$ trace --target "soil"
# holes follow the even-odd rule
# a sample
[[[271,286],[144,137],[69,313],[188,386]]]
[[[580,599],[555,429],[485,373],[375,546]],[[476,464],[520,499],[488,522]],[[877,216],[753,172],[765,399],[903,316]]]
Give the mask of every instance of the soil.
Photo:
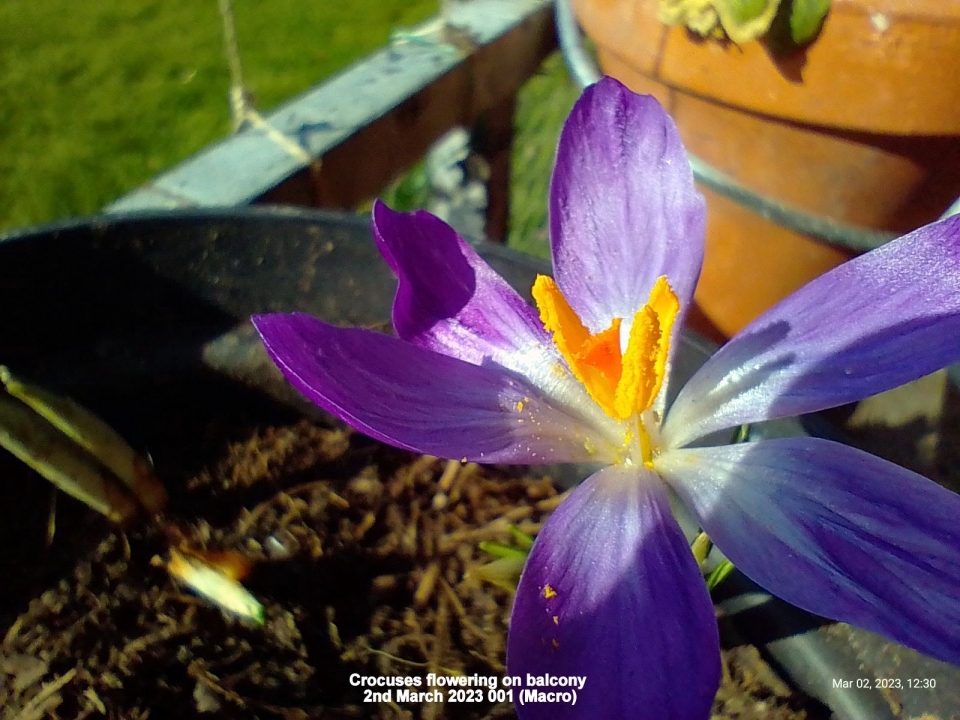
[[[131,531],[105,530],[60,581],[33,599],[7,630],[0,653],[0,717],[14,719],[94,717],[329,718],[508,720],[517,717],[509,703],[365,703],[362,688],[350,686],[350,675],[423,677],[427,674],[502,676],[511,593],[475,577],[476,567],[492,559],[477,547],[482,540],[511,543],[511,524],[534,535],[563,497],[548,478],[532,477],[517,469],[448,462],[386,448],[361,435],[306,422],[261,430],[219,451],[219,459],[188,482],[176,519],[176,532],[197,549],[237,552],[258,562],[244,584],[266,606],[263,628],[224,612],[175,583],[163,566],[171,532],[155,525]],[[821,706],[790,690],[751,646],[736,646],[723,650],[724,675],[711,720],[798,720],[824,717]]]

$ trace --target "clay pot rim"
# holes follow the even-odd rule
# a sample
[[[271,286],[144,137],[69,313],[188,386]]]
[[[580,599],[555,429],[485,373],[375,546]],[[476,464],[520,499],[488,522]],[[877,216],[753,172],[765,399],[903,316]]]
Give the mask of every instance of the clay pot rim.
[[[758,41],[739,46],[694,38],[685,28],[668,28],[657,21],[657,0],[573,0],[574,10],[583,28],[603,51],[617,56],[622,62],[673,89],[736,108],[784,120],[849,131],[899,135],[960,135],[960,84],[955,79],[960,76],[960,4],[925,1],[912,8],[909,0],[836,0],[819,36],[810,46],[790,56],[776,58]]]

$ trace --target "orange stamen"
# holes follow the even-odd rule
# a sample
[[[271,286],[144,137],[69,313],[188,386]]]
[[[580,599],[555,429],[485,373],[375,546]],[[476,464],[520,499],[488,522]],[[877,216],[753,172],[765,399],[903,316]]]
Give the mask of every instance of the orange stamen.
[[[650,296],[647,306],[652,308],[657,315],[659,321],[661,333],[661,340],[657,345],[657,351],[654,375],[657,380],[652,392],[649,403],[644,409],[649,408],[658,394],[666,374],[666,367],[669,351],[669,341],[672,329],[680,308],[679,300],[670,286],[665,276],[660,276],[656,282]]]
[[[570,306],[552,278],[542,275],[537,277],[532,292],[540,313],[541,319],[546,329],[553,333],[554,341],[563,356],[568,359],[576,352],[591,335]],[[576,368],[570,367],[576,373]]]
[[[662,386],[665,375],[671,331],[679,309],[679,301],[665,277],[660,277],[652,289],[649,300],[634,316],[625,353],[621,351],[620,334],[622,318],[614,318],[608,328],[595,334],[589,332],[552,279],[545,276],[538,276],[532,292],[545,328],[553,334],[554,341],[576,378],[581,381],[591,396],[608,415],[621,420],[648,409],[652,406]]]

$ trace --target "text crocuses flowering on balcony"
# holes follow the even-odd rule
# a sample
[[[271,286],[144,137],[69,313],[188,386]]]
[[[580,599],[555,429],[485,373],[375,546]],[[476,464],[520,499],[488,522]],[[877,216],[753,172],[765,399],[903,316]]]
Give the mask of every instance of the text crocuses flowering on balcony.
[[[960,497],[912,472],[843,445],[819,439],[794,438],[712,447],[689,447],[692,442],[725,428],[830,408],[894,387],[960,359],[960,218],[932,224],[826,273],[753,322],[711,358],[664,408],[672,354],[702,266],[705,204],[696,189],[676,127],[653,98],[634,94],[610,78],[586,90],[563,127],[549,199],[554,278],[537,278],[534,310],[449,227],[428,213],[398,214],[379,204],[372,211],[376,243],[399,282],[392,313],[397,338],[361,329],[338,328],[302,314],[271,314],[253,318],[271,357],[301,393],[358,430],[392,445],[445,458],[514,463],[598,462],[605,465],[567,498],[541,529],[521,578],[511,618],[507,663],[510,675],[586,676],[576,705],[530,704],[517,708],[522,718],[705,720],[720,677],[717,623],[699,568],[668,506],[664,482],[675,488],[712,539],[743,573],[771,592],[808,611],[870,629],[942,660],[960,664]]]

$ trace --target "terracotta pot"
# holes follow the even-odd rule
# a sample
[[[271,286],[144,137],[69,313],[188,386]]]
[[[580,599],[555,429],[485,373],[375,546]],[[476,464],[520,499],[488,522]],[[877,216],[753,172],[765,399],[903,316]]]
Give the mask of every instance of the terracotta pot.
[[[787,58],[774,58],[760,42],[738,46],[703,40],[682,28],[667,28],[657,21],[657,0],[573,0],[583,30],[595,41],[602,68],[634,89],[655,95],[674,117],[690,151],[750,189],[806,211],[851,224],[902,233],[935,219],[960,193],[960,3],[937,0],[835,0],[820,35],[811,46]],[[806,282],[849,257],[846,253],[785,229],[706,189],[709,206],[706,261],[697,296],[703,315],[727,336]]]

